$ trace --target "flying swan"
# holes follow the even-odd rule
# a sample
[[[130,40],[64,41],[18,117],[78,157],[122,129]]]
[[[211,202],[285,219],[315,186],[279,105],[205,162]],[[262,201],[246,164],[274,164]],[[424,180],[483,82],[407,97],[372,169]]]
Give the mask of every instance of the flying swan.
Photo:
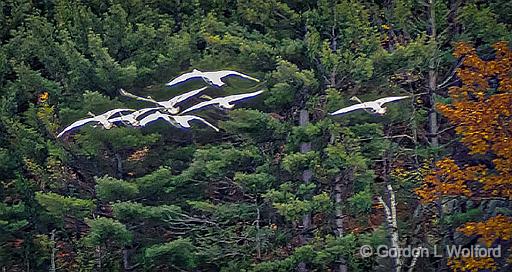
[[[180,110],[181,109],[177,106],[177,104],[186,100],[189,98],[194,96],[198,94],[202,91],[206,89],[208,87],[202,87],[204,88],[197,89],[174,97],[169,100],[165,101],[157,101],[152,98],[149,96],[146,98],[140,97],[132,94],[128,92],[123,89],[120,89],[120,93],[124,96],[125,96],[139,100],[154,103],[160,106],[165,108],[170,114],[178,114]]]
[[[127,123],[135,127],[140,126],[138,118],[143,115],[151,111],[155,111],[163,109],[159,107],[155,107],[153,108],[147,108],[141,109],[127,115],[122,115],[122,116],[109,119],[109,122],[114,123],[121,122],[125,124]]]
[[[188,80],[192,78],[201,78],[211,85],[216,87],[220,87],[226,84],[221,79],[228,76],[237,76],[259,82],[259,80],[255,78],[249,76],[236,71],[226,70],[217,71],[211,72],[204,72],[194,69],[193,71],[181,75],[166,84],[167,86],[171,86],[179,84]]]
[[[155,112],[155,113],[149,115],[144,118],[140,121],[140,126],[145,126],[150,123],[159,120],[157,119],[162,119],[172,124],[172,125],[177,126],[177,125],[181,127],[190,128],[191,126],[189,122],[193,120],[198,120],[209,126],[218,132],[220,130],[214,126],[201,117],[190,115],[182,115],[174,116],[167,114],[159,112]]]
[[[257,91],[255,92],[242,94],[234,95],[223,97],[214,98],[208,101],[205,101],[198,104],[187,109],[182,112],[183,114],[192,111],[196,110],[212,105],[217,105],[223,108],[230,109],[234,107],[235,105],[230,103],[236,102],[259,95],[260,94],[264,92],[262,91]]]
[[[406,96],[388,97],[379,99],[373,101],[363,102],[358,98],[354,96],[350,100],[359,102],[360,104],[353,105],[345,108],[340,109],[330,114],[331,115],[339,115],[354,111],[356,110],[363,109],[368,112],[371,113],[382,115],[386,113],[386,107],[381,107],[386,103],[401,100],[411,96]]]
[[[88,114],[93,116],[93,117],[80,120],[77,121],[73,123],[67,127],[60,133],[58,134],[58,138],[65,134],[65,133],[74,129],[82,126],[88,123],[93,122],[101,124],[105,129],[109,129],[113,126],[113,122],[110,121],[109,118],[114,115],[118,113],[130,111],[136,111],[132,109],[114,109],[99,115],[95,115],[89,112]]]

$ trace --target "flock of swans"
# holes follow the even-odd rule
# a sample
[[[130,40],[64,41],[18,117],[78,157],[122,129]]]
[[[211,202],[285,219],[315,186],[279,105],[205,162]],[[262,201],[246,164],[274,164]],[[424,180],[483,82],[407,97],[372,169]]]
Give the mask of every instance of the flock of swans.
[[[239,102],[257,96],[264,91],[260,91],[223,97],[211,98],[205,95],[200,97],[208,99],[182,111],[178,105],[190,98],[196,96],[209,87],[203,87],[174,97],[166,101],[157,101],[149,96],[145,98],[134,95],[120,88],[121,95],[136,99],[136,100],[154,103],[155,107],[139,109],[140,110],[128,109],[114,109],[99,115],[95,115],[89,112],[92,117],[79,120],[73,123],[60,132],[57,137],[60,137],[69,132],[90,123],[100,124],[104,129],[109,129],[118,124],[122,124],[129,125],[133,127],[144,127],[150,123],[161,119],[176,127],[187,128],[191,127],[190,121],[197,121],[201,122],[219,132],[219,129],[201,117],[184,113],[191,112],[211,106],[216,106],[227,109],[233,108],[235,102]],[[194,69],[193,71],[179,76],[165,85],[172,86],[180,84],[192,78],[202,78],[205,82],[214,87],[220,87],[226,84],[221,79],[230,76],[237,76],[259,82],[259,80],[244,74],[234,71],[225,70],[212,72],[204,72]],[[129,112],[129,114],[124,115],[122,114]],[[114,117],[116,115],[120,116]]]
[[[174,97],[166,101],[157,101],[149,96],[145,98],[134,95],[120,88],[121,95],[141,101],[149,102],[155,104],[155,107],[145,108],[137,110],[131,109],[113,109],[99,115],[95,115],[89,112],[92,117],[79,120],[73,123],[60,132],[57,137],[60,137],[73,130],[81,127],[89,123],[94,123],[101,126],[106,129],[110,129],[116,125],[121,124],[129,125],[133,127],[144,127],[150,123],[161,119],[179,128],[191,128],[190,121],[199,121],[217,131],[220,130],[200,116],[184,114],[213,106],[226,109],[232,109],[235,105],[233,104],[256,96],[264,92],[262,90],[254,92],[214,98],[204,95],[199,97],[207,99],[182,111],[178,104],[190,98],[196,96],[208,88],[207,86]],[[225,70],[210,72],[204,72],[194,69],[193,71],[181,75],[166,84],[168,86],[174,86],[194,78],[202,78],[209,86],[220,88],[226,84],[222,79],[229,76],[236,76],[259,82],[259,80],[236,71]],[[330,113],[330,115],[342,115],[354,111],[362,109],[369,113],[382,115],[386,113],[386,108],[382,106],[387,103],[409,98],[411,96],[401,96],[381,98],[374,101],[363,102],[358,98],[354,96],[350,100],[360,103]],[[122,114],[130,112],[125,115]]]

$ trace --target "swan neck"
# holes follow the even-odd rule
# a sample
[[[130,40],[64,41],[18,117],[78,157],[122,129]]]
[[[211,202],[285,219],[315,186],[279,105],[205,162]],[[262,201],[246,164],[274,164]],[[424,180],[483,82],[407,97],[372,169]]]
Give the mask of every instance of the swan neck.
[[[362,104],[363,104],[365,103],[361,101],[358,97],[354,96],[353,98],[355,98],[353,99]]]

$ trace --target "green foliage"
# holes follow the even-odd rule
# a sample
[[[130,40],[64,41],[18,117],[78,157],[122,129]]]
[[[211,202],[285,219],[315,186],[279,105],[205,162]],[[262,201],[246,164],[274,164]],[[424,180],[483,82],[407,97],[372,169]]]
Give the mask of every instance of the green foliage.
[[[90,226],[90,230],[86,237],[83,238],[85,243],[88,245],[95,246],[101,245],[110,247],[128,245],[132,240],[132,234],[127,230],[125,225],[111,218],[100,217],[93,220],[89,219],[86,219],[87,224]]]
[[[95,206],[93,200],[87,199],[82,199],[71,197],[62,196],[58,194],[50,192],[51,193],[36,192],[35,198],[38,202],[50,215],[60,218],[66,216],[74,216],[78,218],[83,218],[90,215]]]
[[[321,72],[324,76],[329,77],[330,85],[334,87],[344,78],[348,78],[359,82],[370,78],[373,74],[374,66],[370,57],[378,48],[378,36],[368,20],[369,16],[365,7],[356,1],[319,1],[318,5],[318,9],[309,11],[305,13],[308,30],[306,37],[307,55],[316,62],[321,65]]]
[[[153,172],[146,175],[135,180],[135,182],[139,190],[141,195],[145,197],[156,197],[162,194],[163,190],[162,189],[169,185],[172,179],[172,173],[170,169],[165,167],[161,167]]]
[[[267,173],[257,173],[249,174],[245,173],[237,172],[234,177],[234,181],[241,185],[245,189],[252,193],[259,193],[264,192],[271,188],[275,181],[275,177]]]
[[[502,40],[506,40],[510,41],[512,37],[507,27],[504,23],[499,23],[496,16],[489,7],[478,8],[476,4],[471,4],[465,7],[464,7],[461,13],[461,20],[464,26],[468,29],[461,38],[471,41],[478,40],[483,40],[487,45]]]
[[[371,212],[373,195],[371,192],[367,191],[360,191],[362,192],[358,192],[348,199],[349,204],[352,209],[352,213],[356,215],[365,214],[367,214]]]
[[[1,202],[0,207],[0,229],[5,233],[11,233],[17,231],[28,224],[28,221],[19,217],[26,211],[26,206],[22,203],[17,204],[13,205],[7,205]]]
[[[272,189],[263,195],[267,200],[271,202],[274,208],[284,217],[289,220],[296,220],[305,214],[311,212],[327,212],[332,206],[329,195],[324,192],[312,196],[309,200],[303,198],[307,195],[315,188],[315,185],[311,183],[307,185],[303,184],[299,185],[297,189],[297,194],[294,194],[293,185],[290,183],[283,183],[278,190]]]
[[[313,72],[310,70],[300,70],[296,65],[285,60],[279,59],[276,70],[272,72],[271,79],[269,83],[272,87],[269,88],[269,93],[264,101],[267,105],[273,108],[281,108],[289,106],[294,100],[294,99],[300,90],[305,89],[311,91],[317,89],[318,83],[314,76]]]
[[[307,1],[262,0],[168,1],[76,1],[68,0],[48,1],[0,0],[0,267],[7,271],[49,271],[52,232],[55,228],[58,271],[122,271],[126,252],[128,271],[294,271],[302,261],[310,271],[327,271],[339,266],[342,257],[349,271],[388,270],[392,268],[383,258],[360,258],[356,250],[361,244],[386,245],[388,232],[381,224],[381,210],[375,208],[375,195],[381,195],[381,179],[391,182],[396,189],[401,238],[417,237],[427,244],[447,240],[438,233],[454,233],[458,225],[478,217],[511,212],[504,206],[488,211],[479,207],[463,213],[448,214],[436,221],[436,226],[424,226],[425,235],[417,236],[413,231],[427,214],[410,198],[432,159],[441,153],[466,154],[457,145],[445,119],[438,118],[440,146],[435,150],[430,147],[427,117],[432,107],[429,95],[423,94],[435,66],[437,88],[435,102],[449,103],[444,94],[458,79],[451,74],[459,61],[450,56],[453,43],[462,40],[471,41],[486,58],[493,58],[488,46],[496,40],[511,40],[510,0],[452,2],[400,0],[393,1],[329,0]],[[55,136],[66,126],[92,113],[100,114],[114,108],[138,108],[151,105],[119,96],[119,88],[160,100],[169,99],[188,90],[204,86],[203,80],[192,80],[179,86],[167,87],[164,82],[194,68],[206,71],[229,69],[243,72],[262,80],[258,83],[230,76],[224,89],[208,88],[204,94],[214,97],[264,89],[264,94],[227,112],[212,108],[197,113],[222,129],[219,133],[196,126],[189,130],[172,128],[162,123],[141,129],[121,126],[106,130],[88,125],[56,140]],[[387,96],[414,94],[410,99],[386,105],[388,112],[383,117],[360,111],[341,116],[327,115],[337,109],[357,103],[348,99],[357,95],[363,102]],[[343,237],[333,237],[336,213],[343,212]],[[310,122],[302,127],[297,125],[301,109],[308,110]],[[414,269],[430,270],[431,260],[422,258]],[[313,230],[300,227],[306,213],[312,218]],[[312,143],[310,152],[300,153],[302,143]],[[435,16],[436,37],[432,37],[431,10]],[[468,164],[479,164],[493,159],[484,156]],[[198,101],[195,97],[179,106],[185,108]]]
[[[286,125],[274,119],[267,114],[256,110],[250,110],[238,109],[229,113],[230,119],[227,121],[221,123],[221,128],[225,129],[227,132],[239,135],[248,141],[253,140],[257,142],[269,141],[273,139],[282,137],[282,135],[286,133]]]
[[[187,239],[178,239],[161,245],[157,245],[147,248],[144,253],[144,257],[148,266],[150,267],[156,264],[166,264],[172,267],[178,267],[182,269],[193,269],[196,265],[197,261],[196,250],[197,250],[191,242]]]
[[[148,206],[144,206],[143,204],[134,202],[121,202],[119,203],[114,203],[112,206],[114,216],[118,219],[124,222],[144,221],[145,220],[159,221],[161,222],[173,216],[182,210],[179,207],[170,205]]]
[[[444,223],[447,224],[455,226],[459,226],[463,225],[463,224],[471,221],[475,221],[480,218],[484,215],[484,211],[481,210],[483,209],[478,208],[474,208],[462,213],[455,213],[450,215],[445,218],[446,222]]]
[[[214,180],[227,176],[232,176],[238,170],[250,169],[261,163],[261,157],[256,147],[252,146],[245,148],[237,149],[233,147],[223,146],[212,146],[205,149],[198,149],[194,156],[194,161],[190,166],[190,167],[177,176],[175,181],[183,184],[191,179],[198,178],[206,178]]]
[[[428,68],[429,62],[428,64],[429,57],[433,55],[435,51],[435,45],[426,42],[427,38],[426,36],[420,35],[416,39],[405,45],[399,45],[393,52],[385,51],[380,51],[373,55],[373,59],[375,64],[375,73],[380,76],[397,74],[403,72],[407,72],[411,73],[411,80],[413,80],[415,75],[419,72]]]
[[[135,184],[107,176],[96,179],[96,193],[98,198],[103,201],[129,200],[135,197],[139,194],[139,190],[136,184]]]
[[[313,167],[318,163],[319,159],[319,155],[316,151],[311,151],[306,153],[293,153],[286,156],[283,160],[283,165],[284,169],[290,172],[296,173],[301,170],[304,170]]]
[[[365,271],[361,261],[354,256],[353,252],[361,245],[358,240],[357,236],[351,234],[343,237],[335,238],[331,236],[327,236],[325,239],[314,241],[309,245],[297,247],[291,255],[285,259],[262,262],[254,266],[254,271],[291,271],[300,261],[308,264],[315,269],[322,270],[329,269],[325,264],[335,261],[342,256],[350,265],[349,267],[351,271]]]
[[[17,163],[13,158],[10,151],[4,148],[0,148],[0,178],[2,179],[13,178],[13,173],[17,166]]]

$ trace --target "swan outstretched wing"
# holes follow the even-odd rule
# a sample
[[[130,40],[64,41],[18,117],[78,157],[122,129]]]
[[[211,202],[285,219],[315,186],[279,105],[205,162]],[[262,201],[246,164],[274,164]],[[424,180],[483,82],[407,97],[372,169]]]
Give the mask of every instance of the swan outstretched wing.
[[[219,103],[221,100],[221,98],[215,98],[213,99],[208,101],[204,101],[197,104],[189,108],[188,108],[182,112],[182,114],[188,112],[190,112],[196,110],[212,105],[219,104]]]
[[[189,128],[191,127],[189,123],[190,121],[194,120],[198,120],[202,122],[212,128],[218,132],[219,130],[218,128],[214,126],[210,123],[204,119],[200,117],[192,115],[183,115],[179,116],[170,116],[179,124],[184,127]]]
[[[82,126],[90,122],[98,122],[96,118],[95,117],[89,118],[88,118],[76,121],[67,127],[61,132],[56,136],[59,138],[67,132],[68,132],[74,129]]]
[[[386,103],[395,101],[400,100],[411,97],[409,96],[398,96],[394,97],[387,97],[376,100],[374,102],[380,105],[382,105]]]
[[[143,97],[137,96],[128,92],[121,88],[119,91],[121,95],[128,97],[133,98],[137,100],[149,102],[158,104],[157,101],[154,100],[149,98],[145,98]]]
[[[173,106],[194,96],[198,94],[204,90],[208,88],[206,87],[205,87],[191,91],[188,92],[181,95],[179,95],[169,100],[169,102],[173,102]]]
[[[256,96],[264,92],[260,90],[261,91],[251,92],[253,93],[248,93],[233,95],[225,97],[224,98],[225,101],[229,103],[246,99]]]
[[[139,124],[142,126],[146,126],[148,123],[153,122],[161,118],[162,118],[162,114],[160,112],[156,112],[156,113],[151,114],[147,116],[140,120]]]
[[[108,120],[114,122],[117,121],[126,121],[132,118],[136,119],[142,115],[143,115],[151,111],[153,111],[163,109],[162,107],[154,107],[152,108],[146,108],[140,109],[132,113],[127,115],[123,115],[119,117],[110,119]]]
[[[137,118],[142,115],[151,111],[163,109],[160,107],[155,107],[151,108],[144,108],[136,111],[131,114],[136,118]]]
[[[109,118],[114,115],[118,113],[130,111],[130,112],[134,112],[137,110],[131,109],[112,109],[114,110],[110,110],[102,114],[98,115],[99,116],[103,116],[108,119]]]
[[[262,91],[258,91],[256,92],[241,94],[215,98],[211,100],[202,102],[183,111],[182,114],[188,112],[196,110],[212,105],[218,104],[223,105],[249,98],[256,96],[264,92]]]
[[[131,114],[129,115],[124,115],[122,116],[109,119],[107,120],[112,123],[121,122],[127,122],[131,123],[135,120],[133,116]]]
[[[363,104],[358,104],[354,105],[340,109],[332,113],[329,114],[331,115],[338,115],[343,114],[357,110],[362,109],[371,108]]]
[[[208,72],[204,73],[207,74],[209,76],[214,76],[220,78],[221,78],[229,76],[237,76],[258,82],[261,81],[255,78],[239,72],[230,70],[220,70],[222,71]]]
[[[181,75],[167,83],[166,84],[167,86],[171,86],[179,84],[184,82],[192,78],[202,77],[201,72],[198,70],[195,69],[191,72],[189,72]]]
[[[172,116],[168,115],[169,114],[164,114],[160,112],[156,112],[154,113],[149,115],[140,120],[139,124],[141,125],[139,126],[146,126],[148,123],[153,122],[159,119],[162,119],[174,125],[174,123],[171,119]]]

